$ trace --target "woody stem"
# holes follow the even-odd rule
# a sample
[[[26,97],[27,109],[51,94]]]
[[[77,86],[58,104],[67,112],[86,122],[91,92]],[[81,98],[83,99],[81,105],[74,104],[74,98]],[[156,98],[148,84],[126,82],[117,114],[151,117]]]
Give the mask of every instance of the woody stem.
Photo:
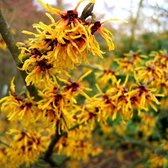
[[[60,139],[61,135],[60,133],[59,135],[59,123],[60,123],[58,119],[58,122],[56,124],[55,133],[52,139],[51,140],[51,141],[46,152],[45,151],[44,160],[50,164],[52,166],[56,166],[56,164],[52,159],[51,157],[53,153],[54,148],[59,139]]]
[[[66,134],[69,132],[65,131],[59,134],[59,127],[60,121],[58,121],[56,125],[55,132],[56,133],[52,136],[54,137],[52,138],[47,150],[45,153],[44,158],[44,160],[50,164],[52,166],[58,166],[52,159],[51,157],[54,151],[54,148],[56,144],[62,136],[68,135]],[[68,129],[68,131],[74,130],[74,129],[79,127],[79,126],[84,124],[84,122],[80,124],[77,124]]]
[[[19,67],[20,61],[19,63],[18,56],[20,52],[16,45],[16,42],[14,37],[12,33],[11,32],[10,26],[7,23],[0,9],[0,33],[8,48],[8,49],[10,52],[15,62],[17,67]],[[23,78],[24,82],[25,85],[31,96],[36,97],[34,98],[39,99],[38,95],[37,94],[36,88],[33,86],[26,86],[25,79],[27,75],[25,71],[23,71],[19,70],[20,73],[22,78]]]

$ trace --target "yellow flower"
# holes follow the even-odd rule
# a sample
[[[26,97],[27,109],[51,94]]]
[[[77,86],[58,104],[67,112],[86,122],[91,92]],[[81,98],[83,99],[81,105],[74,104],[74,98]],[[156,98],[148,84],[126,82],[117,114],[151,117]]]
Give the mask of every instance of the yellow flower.
[[[145,57],[140,55],[142,53],[139,51],[136,52],[132,52],[125,54],[124,53],[124,57],[117,59],[114,60],[119,64],[118,70],[125,73],[132,73],[134,71],[135,67],[140,66],[138,65],[142,62],[142,58],[140,57]]]
[[[7,47],[5,42],[4,41],[0,35],[0,49],[6,50]]]
[[[81,111],[80,107],[77,103],[77,102],[76,98],[79,94],[83,96],[87,99],[89,99],[89,96],[84,92],[86,91],[90,91],[90,88],[83,86],[81,82],[82,82],[83,78],[90,74],[91,72],[90,70],[83,75],[76,81],[72,82],[73,81],[68,81],[64,79],[58,77],[58,83],[62,82],[61,83],[62,87],[60,87],[56,82],[56,84],[52,82],[53,83],[48,84],[44,90],[39,91],[39,95],[42,99],[38,102],[38,106],[41,110],[42,112],[43,118],[46,118],[48,123],[52,123],[56,124],[58,121],[59,123],[60,130],[67,130],[69,127],[74,125],[73,123],[75,122],[77,118],[76,113],[80,111]],[[63,82],[66,85],[62,85]]]
[[[104,124],[100,124],[101,129],[104,134],[106,135],[110,135],[112,132],[113,128],[107,124],[106,124],[102,123]]]
[[[141,66],[137,68],[136,69],[138,80],[143,82],[141,83],[148,83],[148,81],[150,81],[150,85],[153,87],[157,88],[159,94],[160,92],[166,94],[168,93],[167,87],[168,85],[167,81],[168,77],[167,75],[168,73],[168,59],[167,54],[165,51],[161,51],[158,53],[152,52],[149,56],[153,57],[147,62],[146,62],[145,66]]]
[[[142,122],[138,125],[139,131],[143,133],[143,136],[146,138],[150,136],[153,132],[155,127],[156,122],[156,118],[149,114],[141,113],[140,117],[141,117]]]
[[[97,102],[100,107],[99,109],[100,109],[99,113],[98,114],[98,121],[102,122],[100,121],[106,122],[108,118],[112,118],[112,120],[116,119],[117,111],[117,106],[114,101],[110,96],[111,95],[103,94],[101,100],[100,98],[99,102]]]
[[[130,119],[132,117],[133,113],[133,109],[131,104],[129,92],[130,92],[126,86],[128,80],[128,76],[127,76],[123,84],[120,84],[121,80],[119,80],[106,91],[107,94],[111,96],[110,97],[113,101],[115,105],[117,108],[117,112],[120,113],[122,118],[125,119]],[[115,115],[115,117],[114,120],[116,117]]]
[[[163,149],[168,152],[168,142],[165,142],[163,145]]]
[[[168,72],[168,54],[166,50],[162,50],[164,51],[154,52],[153,52],[149,55],[153,57],[155,65],[159,67],[164,71]]]
[[[146,66],[142,67],[140,67],[136,68],[138,78],[140,79],[138,80],[143,80],[144,83],[148,81],[152,78],[156,81],[161,80],[164,75],[163,70],[159,67],[155,65],[153,61],[150,61],[146,63]]]
[[[82,168],[82,166],[80,162],[80,161],[74,159],[72,159],[68,161],[67,162],[66,164],[67,168]]]
[[[26,97],[24,96],[17,95],[15,91],[15,86],[12,79],[9,95],[3,98],[0,100],[1,106],[1,111],[6,115],[9,120],[22,120],[27,123],[29,121],[26,119],[34,120],[36,115],[38,111],[38,110],[37,106],[32,97],[27,93]]]
[[[36,161],[41,153],[45,151],[47,147],[48,143],[48,139],[45,137],[34,131],[29,130],[27,133],[27,131],[13,130],[12,130],[8,133],[11,135],[12,133],[13,137],[14,135],[13,140],[10,145],[10,148],[7,149],[7,155],[9,159],[9,162],[13,163],[14,165],[18,165],[19,168],[19,165],[25,164],[28,166],[32,163]]]
[[[116,61],[119,63],[119,69],[126,73],[129,73],[133,71],[134,67],[134,62],[133,61],[128,59],[129,58],[122,58]]]
[[[94,128],[94,124],[95,120],[98,120],[100,122],[105,122],[106,124],[107,119],[110,118],[115,119],[116,117],[117,111],[117,107],[115,103],[111,98],[110,95],[105,94],[107,93],[102,93],[102,92],[98,94],[91,98],[86,100],[84,107],[82,108],[82,112],[79,118],[81,118],[81,121],[87,123],[87,124],[90,123],[90,128]]]
[[[36,67],[39,61],[39,60],[35,61],[33,56],[33,60],[29,61],[33,55],[34,51],[38,51],[35,55],[40,55],[40,61],[45,60],[43,63],[47,64],[48,69],[52,69],[52,67],[58,70],[64,70],[71,69],[80,64],[84,61],[85,63],[89,54],[97,55],[101,57],[103,53],[100,48],[99,44],[94,37],[94,34],[97,30],[104,39],[105,39],[110,50],[114,49],[114,45],[112,39],[112,33],[101,25],[103,24],[98,21],[93,23],[81,19],[78,15],[77,9],[81,2],[85,0],[81,0],[73,10],[69,10],[66,12],[61,11],[43,3],[39,0],[39,1],[46,11],[59,16],[61,20],[55,21],[54,19],[50,14],[46,14],[49,18],[51,20],[51,24],[47,25],[41,22],[38,24],[34,24],[33,27],[37,29],[37,34],[25,31],[24,33],[35,36],[31,38],[24,45],[20,44],[21,53],[19,59],[23,62],[23,66],[22,70],[28,71],[28,65],[30,65],[33,72],[28,75],[30,76],[38,71]],[[30,84],[31,80],[26,79],[27,83]],[[34,63],[36,62],[36,65],[32,64]]]
[[[61,138],[56,145],[56,148],[59,154],[63,154],[72,158],[79,160],[83,160],[84,162],[88,162],[90,154],[91,156],[95,156],[102,152],[101,148],[97,147],[93,142],[91,138],[91,130],[90,130],[87,128],[83,127],[79,127],[71,131],[69,131],[67,137],[61,137]]]
[[[57,71],[56,70],[53,66],[53,64],[47,59],[43,56],[42,55],[39,50],[35,49],[31,52],[32,55],[25,61],[23,65],[20,69],[26,71],[28,75],[26,76],[25,80],[27,85],[34,84],[38,86],[38,83],[39,85],[40,81],[45,80],[46,83],[49,83],[51,79],[52,80],[55,80],[55,76]]]
[[[64,79],[58,78],[60,81],[66,84],[66,86],[63,86],[62,89],[64,93],[65,94],[71,95],[74,96],[80,95],[79,94],[83,96],[87,99],[90,97],[83,91],[89,91],[93,90],[89,88],[82,85],[82,83],[81,83],[84,78],[89,75],[92,71],[91,70],[89,71],[84,74],[76,81],[72,82],[73,81],[68,81]]]
[[[152,167],[152,168],[156,168],[160,167],[160,168],[165,166],[168,165],[168,160],[165,158],[161,156],[157,155],[153,155],[153,157],[152,155],[150,159],[150,163]]]
[[[54,125],[58,122],[59,122],[59,131],[63,130],[67,130],[73,124],[75,120],[73,117],[76,112],[77,107],[75,98],[70,94],[67,94],[61,91],[58,85],[51,84],[43,90],[41,91],[39,91],[39,96],[40,95],[42,99],[38,102],[38,106],[40,110],[41,109],[43,117],[44,118],[46,118],[49,123],[48,123],[49,125],[51,121]]]
[[[93,35],[96,31],[103,37],[107,44],[109,48],[109,50],[114,50],[114,45],[112,40],[113,36],[112,34],[107,28],[103,27],[102,28],[102,24],[103,24],[107,22],[107,21],[102,22],[102,23],[99,21],[96,21],[90,25],[90,33]]]
[[[107,119],[111,118],[112,120],[116,119],[118,113],[119,114],[120,114],[123,119],[127,119],[131,118],[133,114],[133,110],[132,105],[130,99],[129,92],[125,86],[128,79],[128,76],[123,84],[120,84],[120,80],[115,84],[109,87],[111,88],[107,89],[105,93],[102,92],[98,85],[97,86],[98,89],[100,93],[91,98],[86,100],[85,104],[82,109],[83,109],[81,115],[79,115],[82,119],[81,121],[86,123],[90,123],[91,128],[94,127],[94,123],[96,119],[100,122],[102,122],[106,123]]]
[[[148,126],[153,128],[155,126],[156,122],[156,118],[154,117],[149,114],[142,113],[140,117],[141,117],[142,122]]]
[[[107,85],[109,81],[113,83],[111,84],[115,84],[117,81],[116,73],[113,69],[109,68],[106,68],[100,67],[99,66],[100,72],[96,73],[96,76],[98,84],[100,84],[100,86],[106,86]]]
[[[166,73],[160,80],[156,80],[155,83],[156,87],[158,90],[158,92],[160,92],[164,94],[164,95],[168,95],[168,78]]]
[[[88,101],[86,105],[80,108],[82,109],[80,114],[77,115],[78,122],[82,124],[86,124],[86,127],[90,128],[90,130],[93,130],[95,128],[95,124],[98,116],[99,109],[98,105],[96,108],[96,103],[94,101],[90,102],[92,101]]]
[[[157,95],[157,94],[152,93],[155,92],[155,89],[152,89],[148,88],[145,86],[141,84],[139,84],[135,86],[133,90],[133,86],[129,94],[131,102],[132,105],[138,109],[139,113],[140,113],[141,109],[142,110],[148,111],[149,106],[151,106],[156,112],[157,110],[157,109],[155,105],[154,104],[155,102],[158,106],[160,104],[156,97]],[[160,95],[157,96],[161,96],[162,95]]]

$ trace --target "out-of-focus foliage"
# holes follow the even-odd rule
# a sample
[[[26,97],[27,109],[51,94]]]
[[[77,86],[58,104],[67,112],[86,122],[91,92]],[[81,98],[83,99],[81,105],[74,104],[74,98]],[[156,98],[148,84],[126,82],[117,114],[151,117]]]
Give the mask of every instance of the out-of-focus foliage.
[[[119,40],[118,38],[116,42],[117,44],[117,50],[115,50],[115,53],[121,56],[122,56],[123,53],[128,52],[132,50],[133,51],[138,50],[142,50],[144,54],[145,53],[149,53],[153,50],[162,50],[168,48],[168,31],[164,31],[166,32],[157,33],[153,32],[147,32],[136,36],[136,38],[132,46],[130,48],[130,36],[129,36],[125,34],[121,34],[121,36],[119,36]]]

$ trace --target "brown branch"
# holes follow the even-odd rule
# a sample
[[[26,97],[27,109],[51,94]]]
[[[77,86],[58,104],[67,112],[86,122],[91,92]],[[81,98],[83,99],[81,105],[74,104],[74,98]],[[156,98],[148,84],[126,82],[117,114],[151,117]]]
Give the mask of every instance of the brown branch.
[[[50,164],[52,166],[58,166],[55,162],[51,157],[53,153],[54,149],[54,148],[56,144],[62,136],[68,135],[67,134],[68,132],[69,131],[74,130],[74,129],[80,127],[78,126],[85,124],[83,123],[77,124],[68,129],[69,130],[67,131],[65,131],[60,134],[59,133],[59,129],[58,131],[59,127],[59,120],[56,125],[56,127],[55,134],[54,134],[52,139],[49,145],[47,150],[46,151],[44,155],[44,160]]]
[[[0,33],[8,48],[15,62],[17,67],[19,67],[20,63],[18,59],[18,56],[20,52],[16,45],[16,42],[14,37],[9,26],[5,20],[5,19],[2,14],[1,9],[0,11]],[[25,85],[27,89],[30,93],[30,95],[36,98],[37,99],[39,99],[36,88],[33,86],[26,86],[25,80],[26,76],[27,75],[25,71],[23,71],[19,70],[20,73],[24,81]]]
[[[59,120],[56,124],[55,133],[48,147],[47,151],[46,151],[44,156],[44,160],[50,164],[52,166],[57,166],[57,164],[52,160],[51,156],[52,156],[55,145],[59,140],[61,137],[60,133],[59,135],[59,129],[58,131],[59,127],[59,122],[60,124]]]
[[[17,47],[16,48],[16,43],[14,38],[10,30],[9,26],[6,22],[2,14],[1,9],[0,12],[0,26],[1,24],[0,28],[0,32],[4,41],[5,41],[8,48],[13,58],[17,65],[18,63],[18,58],[17,60],[19,53],[19,51]]]

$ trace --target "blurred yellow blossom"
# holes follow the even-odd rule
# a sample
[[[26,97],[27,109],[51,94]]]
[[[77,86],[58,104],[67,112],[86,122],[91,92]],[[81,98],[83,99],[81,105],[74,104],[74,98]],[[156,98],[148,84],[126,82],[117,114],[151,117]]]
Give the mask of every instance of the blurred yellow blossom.
[[[44,137],[35,131],[28,130],[30,131],[26,132],[28,131],[24,131],[16,130],[13,129],[8,133],[14,135],[13,140],[10,145],[10,148],[7,149],[7,155],[11,163],[17,167],[18,167],[23,164],[26,164],[27,166],[34,162],[38,158],[40,154],[46,150],[48,143],[49,138]]]
[[[7,96],[3,98],[0,100],[1,106],[1,111],[6,115],[9,120],[23,120],[24,122],[29,121],[26,119],[33,120],[37,117],[35,117],[38,111],[38,109],[36,103],[31,96],[30,96],[28,92],[25,97],[25,95],[17,95],[15,91],[15,89],[14,80],[12,80],[10,89],[9,96]]]
[[[69,131],[66,137],[61,137],[61,138],[57,144],[56,143],[56,148],[59,154],[65,154],[70,157],[79,160],[83,160],[84,162],[88,162],[89,160],[89,155],[94,156],[95,156],[101,153],[102,151],[102,149],[101,148],[96,146],[96,144],[94,144],[91,138],[91,130],[85,127],[80,127],[70,131]]]

